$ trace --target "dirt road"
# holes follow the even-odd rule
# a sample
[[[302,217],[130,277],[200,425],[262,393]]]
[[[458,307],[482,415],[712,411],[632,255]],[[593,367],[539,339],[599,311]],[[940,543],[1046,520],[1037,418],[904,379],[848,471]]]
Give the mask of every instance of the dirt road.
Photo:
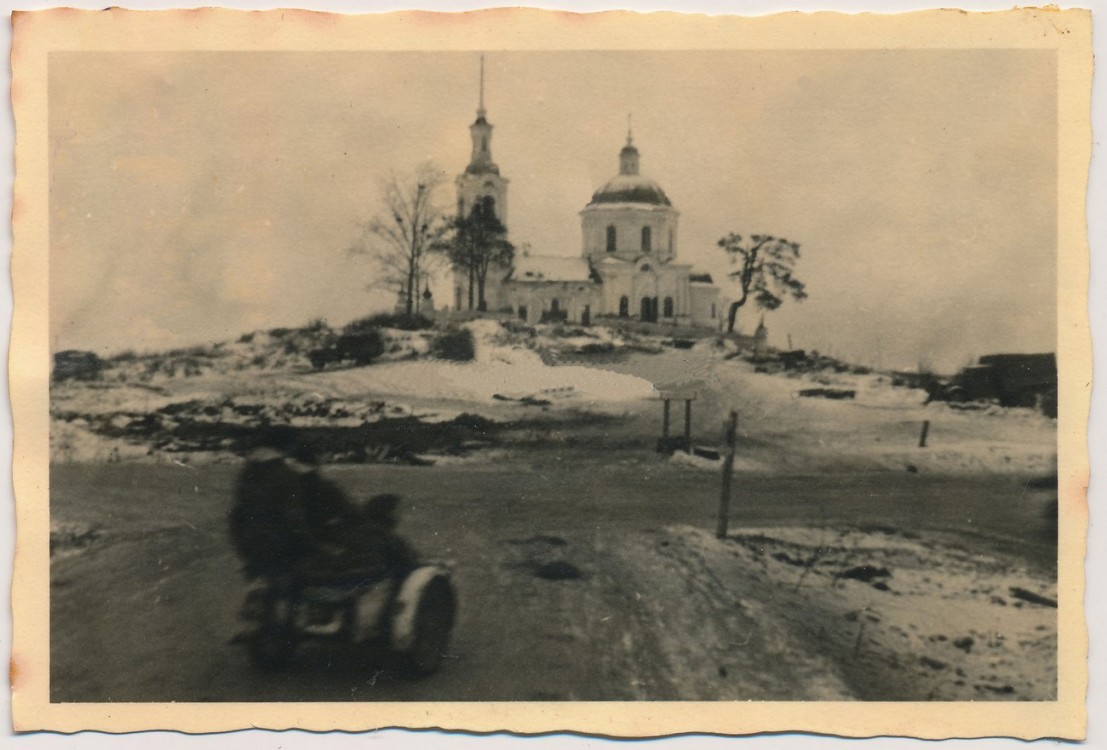
[[[851,674],[837,655],[853,646],[826,646],[847,637],[808,632],[765,609],[775,591],[769,580],[744,579],[745,571],[688,545],[689,530],[713,528],[718,477],[654,460],[608,453],[591,461],[577,444],[568,452],[552,449],[491,466],[426,467],[336,466],[331,473],[358,497],[394,490],[407,498],[402,529],[422,552],[455,560],[461,611],[450,654],[440,674],[411,683],[374,671],[351,669],[341,653],[307,650],[288,673],[277,676],[252,673],[241,650],[229,644],[243,587],[223,524],[235,467],[227,465],[192,467],[141,464],[59,465],[52,472],[52,524],[88,532],[82,541],[55,549],[52,568],[51,682],[54,701],[502,700],[761,699],[927,697],[928,683],[892,696],[879,674]],[[935,532],[967,561],[979,558],[1045,581],[1054,577],[1055,541],[1043,511],[1048,498],[1018,477],[972,476],[944,477],[885,472],[780,478],[755,474],[739,477],[733,531],[754,527],[881,527]],[[534,575],[536,564],[556,557],[580,569],[581,578],[548,581]]]

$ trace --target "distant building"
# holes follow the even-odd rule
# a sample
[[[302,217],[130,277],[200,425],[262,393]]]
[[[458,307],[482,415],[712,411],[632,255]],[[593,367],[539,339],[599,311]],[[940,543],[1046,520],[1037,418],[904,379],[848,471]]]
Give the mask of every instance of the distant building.
[[[491,269],[486,280],[485,297],[488,311],[508,311],[526,323],[561,320],[588,324],[600,315],[645,321],[717,327],[719,319],[719,291],[708,274],[693,274],[691,266],[677,263],[679,214],[659,184],[639,172],[640,155],[629,130],[626,143],[619,154],[619,172],[598,190],[581,212],[582,246],[580,256],[517,254],[512,267]],[[507,227],[507,181],[491,157],[492,126],[487,119],[483,98],[483,66],[482,62],[481,96],[476,119],[471,126],[472,151],[469,165],[456,181],[459,214],[468,213],[479,202],[492,209],[502,224]],[[454,308],[460,310],[469,308],[469,280],[466,272],[454,272]]]
[[[1056,356],[1052,353],[1037,354],[997,354],[980,357],[977,365],[964,368],[955,379],[963,397],[969,400],[996,399],[1002,406],[1015,406],[1032,407],[1056,398],[1057,386]]]

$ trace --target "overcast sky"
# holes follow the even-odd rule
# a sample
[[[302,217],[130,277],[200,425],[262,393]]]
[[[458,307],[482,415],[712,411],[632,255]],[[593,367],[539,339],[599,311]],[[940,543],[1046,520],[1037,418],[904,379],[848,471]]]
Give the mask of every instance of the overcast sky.
[[[509,236],[540,254],[577,255],[581,244],[578,214],[596,188],[615,173],[631,111],[643,173],[659,181],[680,212],[679,259],[722,277],[726,264],[715,242],[727,232],[777,234],[803,245],[799,271],[811,298],[767,315],[771,340],[886,366],[957,368],[974,356],[1001,351],[1053,351],[1056,326],[1056,68],[1053,53],[1024,51],[487,52],[486,105],[494,130],[492,152],[509,184]],[[52,53],[50,60],[51,232],[51,310],[54,347],[145,350],[234,337],[244,331],[325,318],[337,324],[392,303],[394,295],[370,292],[366,262],[345,252],[378,207],[380,179],[433,160],[447,175],[442,204],[454,203],[452,179],[466,165],[477,94],[478,53],[276,53]],[[747,330],[756,325],[757,313],[748,307],[739,316]]]

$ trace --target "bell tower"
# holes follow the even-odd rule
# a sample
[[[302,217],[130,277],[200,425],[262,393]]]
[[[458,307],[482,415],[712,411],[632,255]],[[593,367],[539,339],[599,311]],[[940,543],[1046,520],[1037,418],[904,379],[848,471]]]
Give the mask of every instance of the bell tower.
[[[505,227],[507,226],[507,179],[501,176],[499,168],[492,159],[491,144],[493,125],[487,120],[484,98],[484,55],[480,59],[479,94],[477,117],[470,127],[472,145],[470,162],[463,173],[456,178],[458,215],[468,215],[478,203],[490,204],[496,216]]]

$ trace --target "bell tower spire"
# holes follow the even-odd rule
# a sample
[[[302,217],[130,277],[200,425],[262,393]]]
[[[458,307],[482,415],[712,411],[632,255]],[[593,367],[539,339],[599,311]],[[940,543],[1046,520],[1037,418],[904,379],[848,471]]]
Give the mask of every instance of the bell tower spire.
[[[484,56],[481,54],[480,63],[479,92],[477,115],[476,119],[470,127],[472,142],[471,159],[466,171],[475,174],[491,173],[498,174],[498,168],[492,160],[490,146],[493,127],[486,118],[486,112],[484,100]]]
[[[484,97],[484,56],[483,53],[480,57],[479,95],[478,114],[478,118],[482,118],[485,116]]]
[[[463,173],[457,178],[459,215],[467,215],[478,202],[491,207],[499,220],[506,225],[506,196],[508,180],[500,176],[500,170],[493,160],[491,152],[491,141],[493,126],[488,120],[485,104],[485,62],[483,53],[479,59],[478,102],[476,118],[469,127],[472,141],[471,158]]]

